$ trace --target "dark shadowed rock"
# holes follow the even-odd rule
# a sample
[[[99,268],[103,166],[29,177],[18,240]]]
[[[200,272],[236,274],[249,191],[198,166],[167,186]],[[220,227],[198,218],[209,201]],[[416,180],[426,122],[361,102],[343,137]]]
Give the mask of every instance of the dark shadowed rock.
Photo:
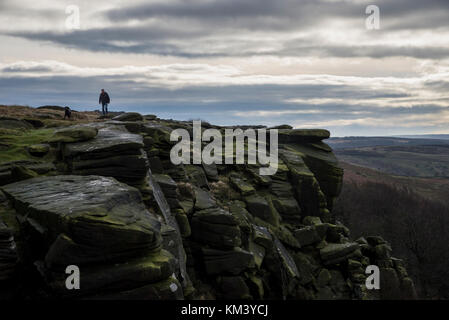
[[[355,250],[359,249],[359,243],[349,243],[339,244],[331,243],[320,250],[320,255],[326,265],[330,265],[339,263],[347,259]]]
[[[84,299],[97,300],[157,300],[161,301],[166,300],[180,300],[184,299],[183,291],[181,285],[178,280],[174,277],[170,277],[162,281],[155,283],[148,284],[144,286],[115,293],[99,294],[93,295]]]
[[[39,157],[43,157],[44,156],[49,152],[50,148],[51,147],[47,144],[36,144],[28,147],[27,149],[30,154],[31,155]]]
[[[203,248],[204,261],[206,272],[211,275],[216,274],[232,274],[236,275],[246,269],[254,266],[254,261],[253,254],[244,250],[240,249],[236,249],[229,251],[218,250],[212,249]]]
[[[220,278],[219,283],[223,298],[228,299],[250,299],[251,297],[248,286],[246,284],[243,278],[238,276],[225,276]]]
[[[330,138],[330,133],[328,130],[320,129],[278,129],[279,138],[279,142],[282,143],[306,142],[317,142],[326,139]]]
[[[321,237],[314,226],[309,226],[299,229],[294,232],[294,235],[298,241],[301,246],[307,246],[318,242],[322,240],[323,237]]]
[[[18,257],[17,250],[15,242],[13,235],[13,231],[2,221],[0,216],[0,281],[8,280],[14,275],[18,261]]]
[[[206,244],[219,248],[231,248],[241,246],[241,241],[240,230],[237,224],[237,222],[233,215],[219,208],[215,208],[211,209],[207,209],[196,212],[191,221],[192,232],[194,239]]]

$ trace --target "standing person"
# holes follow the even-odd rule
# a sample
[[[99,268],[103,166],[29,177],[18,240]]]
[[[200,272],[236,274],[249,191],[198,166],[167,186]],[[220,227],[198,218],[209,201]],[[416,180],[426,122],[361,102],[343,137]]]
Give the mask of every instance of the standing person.
[[[69,120],[71,117],[71,110],[67,105],[64,109],[65,112],[64,117],[64,121],[66,118],[66,116]]]
[[[102,111],[103,115],[106,115],[108,112],[108,108],[107,110],[108,105],[110,102],[110,98],[107,92],[103,89],[101,89],[101,93],[99,97],[99,103],[103,104],[102,105]]]

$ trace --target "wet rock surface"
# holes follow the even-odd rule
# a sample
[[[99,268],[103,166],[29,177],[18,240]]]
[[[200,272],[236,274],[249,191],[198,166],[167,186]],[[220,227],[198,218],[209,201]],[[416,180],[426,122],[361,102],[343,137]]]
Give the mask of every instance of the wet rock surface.
[[[66,143],[63,147],[63,155],[72,173],[76,174],[85,175],[93,174],[114,177],[123,182],[136,186],[140,185],[146,176],[147,170],[147,158],[143,151],[143,140],[142,136],[130,133],[122,126],[110,125],[99,129],[97,135],[92,139],[87,141],[74,143]]]
[[[174,273],[174,260],[172,254],[161,250],[160,222],[145,209],[139,190],[111,178],[96,176],[56,176],[54,177],[41,177],[4,186],[3,191],[13,204],[24,225],[34,229],[38,236],[35,240],[49,245],[42,248],[43,254],[38,258],[42,259],[42,272],[54,294],[71,294],[75,292],[68,292],[65,286],[66,275],[64,271],[67,265],[77,265],[83,274],[83,289],[75,291],[77,295],[87,295],[93,293],[127,290],[140,286],[165,280]]]

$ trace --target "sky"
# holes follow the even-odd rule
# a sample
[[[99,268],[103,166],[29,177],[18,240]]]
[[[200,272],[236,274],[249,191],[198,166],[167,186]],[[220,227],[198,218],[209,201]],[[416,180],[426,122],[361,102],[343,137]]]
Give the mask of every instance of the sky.
[[[156,0],[152,1],[130,0],[0,0],[0,104],[34,105],[67,105],[76,110],[98,110],[98,92],[104,87],[111,97],[110,109],[116,111],[133,111],[181,120],[201,119],[219,125],[250,124],[276,125],[289,124],[296,128],[327,128],[333,136],[359,136],[449,133],[449,0]],[[379,18],[380,28],[375,30],[366,27],[367,5],[376,5],[380,10]],[[75,17],[79,8],[79,26]]]

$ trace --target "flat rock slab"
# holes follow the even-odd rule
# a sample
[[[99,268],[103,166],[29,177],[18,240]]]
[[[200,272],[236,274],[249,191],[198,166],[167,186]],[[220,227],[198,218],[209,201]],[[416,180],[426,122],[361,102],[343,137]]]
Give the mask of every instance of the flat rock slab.
[[[95,154],[105,155],[106,154],[117,155],[117,152],[123,152],[136,154],[139,149],[143,147],[143,139],[141,135],[128,133],[126,129],[123,129],[119,126],[113,126],[109,127],[101,128],[95,138],[89,141],[67,144],[64,149],[64,156],[68,157],[72,157],[83,154],[88,154],[87,160],[95,156]]]
[[[241,233],[236,220],[233,215],[226,211],[219,208],[213,208],[211,209],[207,209],[195,212],[195,213],[191,221],[192,234],[195,239],[203,243],[208,244],[214,247],[227,249],[228,248],[232,249],[233,247],[237,247],[241,245]]]
[[[143,139],[141,135],[129,133],[124,126],[116,125],[108,125],[99,128],[97,136],[92,140],[83,142],[66,144],[63,150],[64,157],[71,169],[71,173],[79,175],[97,175],[113,177],[123,182],[136,186],[140,186],[147,173],[147,158],[143,150]]]
[[[336,264],[341,262],[348,258],[355,251],[360,248],[358,243],[349,242],[341,244],[331,243],[326,246],[320,250],[320,255],[326,265]]]
[[[143,117],[141,114],[134,112],[125,112],[113,118],[112,120],[123,121],[143,121]]]
[[[330,131],[323,129],[278,129],[279,137],[279,143],[306,142],[318,142],[322,140],[330,138]]]
[[[69,243],[74,253],[81,253],[72,255],[73,259],[83,261],[91,260],[84,256],[85,252],[90,252],[90,259],[97,254],[104,260],[108,255],[115,256],[122,253],[154,249],[160,247],[160,224],[145,208],[138,190],[112,178],[97,176],[54,176],[52,177],[39,177],[3,186],[2,190],[11,199],[17,211],[28,219],[35,221],[48,231],[51,241],[55,241],[54,245],[61,244],[55,239],[62,234],[66,235],[70,240],[63,243]]]
[[[29,146],[27,149],[29,153],[30,154],[34,156],[41,157],[42,157],[47,154],[50,150],[50,146],[47,144],[36,144]]]

